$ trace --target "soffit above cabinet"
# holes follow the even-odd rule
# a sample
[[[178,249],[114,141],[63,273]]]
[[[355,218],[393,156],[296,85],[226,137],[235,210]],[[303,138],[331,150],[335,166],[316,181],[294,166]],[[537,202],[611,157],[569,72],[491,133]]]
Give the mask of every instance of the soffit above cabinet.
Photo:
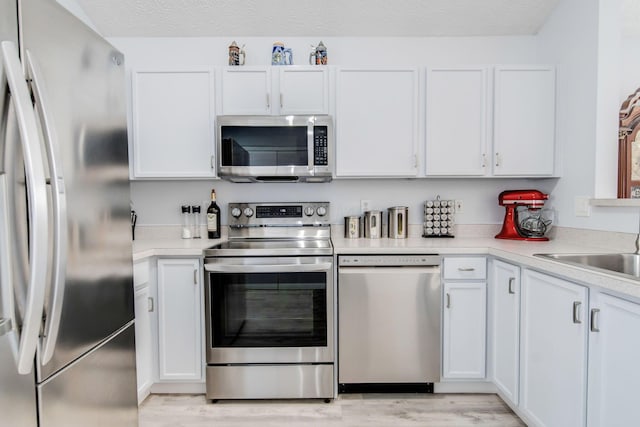
[[[124,0],[75,0],[103,35],[109,37],[159,37],[272,36],[285,37],[308,36],[413,36],[484,36],[536,34],[561,0],[325,0],[312,2],[308,0]]]

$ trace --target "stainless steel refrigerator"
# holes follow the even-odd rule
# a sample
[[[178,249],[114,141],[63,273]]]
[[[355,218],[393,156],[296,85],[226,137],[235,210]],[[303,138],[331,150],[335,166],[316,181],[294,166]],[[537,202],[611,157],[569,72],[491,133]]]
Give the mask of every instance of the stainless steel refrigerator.
[[[52,0],[0,0],[0,424],[13,427],[137,426],[136,388],[129,182],[123,55]]]

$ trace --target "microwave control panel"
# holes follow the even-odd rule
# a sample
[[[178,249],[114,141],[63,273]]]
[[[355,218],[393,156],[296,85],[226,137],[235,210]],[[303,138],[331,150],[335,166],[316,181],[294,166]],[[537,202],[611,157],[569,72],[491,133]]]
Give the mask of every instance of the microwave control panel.
[[[314,166],[328,166],[328,126],[314,126]]]

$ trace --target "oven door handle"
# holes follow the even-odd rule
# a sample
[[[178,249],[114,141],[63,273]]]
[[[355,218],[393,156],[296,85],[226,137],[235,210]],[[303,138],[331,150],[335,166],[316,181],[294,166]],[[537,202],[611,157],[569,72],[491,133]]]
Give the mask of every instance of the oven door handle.
[[[279,273],[302,272],[323,272],[330,271],[332,267],[332,263],[314,263],[310,264],[305,264],[255,265],[250,265],[244,264],[240,265],[232,264],[205,264],[204,267],[207,272],[231,273]]]

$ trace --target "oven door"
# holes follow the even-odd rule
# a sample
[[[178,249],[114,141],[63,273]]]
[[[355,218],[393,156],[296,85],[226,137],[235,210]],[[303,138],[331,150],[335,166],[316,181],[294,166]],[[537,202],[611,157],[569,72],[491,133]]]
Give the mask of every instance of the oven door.
[[[288,363],[330,363],[334,361],[333,347],[333,257],[244,257],[240,258],[219,258],[207,259],[205,263],[206,326],[207,364]]]

